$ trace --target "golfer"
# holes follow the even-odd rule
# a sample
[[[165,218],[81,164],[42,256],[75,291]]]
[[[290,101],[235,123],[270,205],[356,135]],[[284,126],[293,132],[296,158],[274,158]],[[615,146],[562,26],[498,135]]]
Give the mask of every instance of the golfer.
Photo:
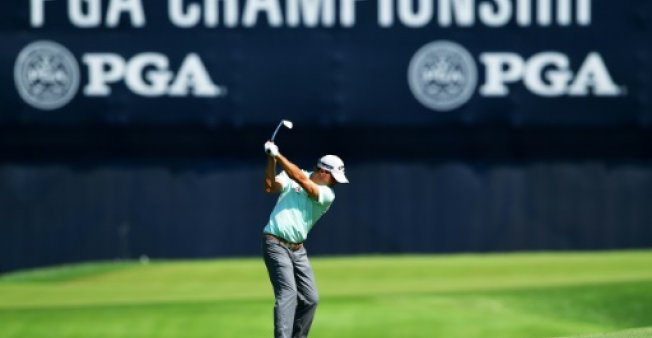
[[[348,183],[344,170],[344,165],[341,159],[334,155],[322,156],[313,172],[304,171],[280,154],[278,147],[272,142],[268,142],[263,146],[268,156],[264,180],[266,193],[280,193],[278,200],[263,231],[263,255],[275,296],[274,317],[275,338],[292,338],[307,337],[315,314],[318,298],[314,275],[303,244],[309,232],[316,222],[329,208],[335,197],[332,187],[337,183]],[[276,163],[284,170],[276,176]]]

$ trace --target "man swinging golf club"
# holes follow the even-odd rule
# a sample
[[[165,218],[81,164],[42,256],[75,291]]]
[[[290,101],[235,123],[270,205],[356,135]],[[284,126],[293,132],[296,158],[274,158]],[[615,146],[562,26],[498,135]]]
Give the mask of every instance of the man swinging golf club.
[[[332,187],[337,183],[348,183],[344,170],[344,165],[341,159],[333,154],[321,157],[313,172],[304,171],[280,154],[278,146],[269,140],[263,147],[268,156],[264,179],[265,191],[269,193],[280,193],[278,200],[263,231],[263,249],[264,259],[275,294],[274,319],[275,338],[292,338],[307,337],[315,314],[318,298],[314,275],[307,256],[303,243],[311,229],[317,221],[329,208],[335,197]],[[280,174],[276,176],[276,166],[277,162],[283,170]]]

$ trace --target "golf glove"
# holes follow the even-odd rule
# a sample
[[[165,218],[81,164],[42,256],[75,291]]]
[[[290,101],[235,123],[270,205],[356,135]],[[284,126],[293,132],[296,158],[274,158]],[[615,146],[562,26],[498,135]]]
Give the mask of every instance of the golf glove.
[[[269,141],[265,143],[264,147],[265,153],[272,157],[275,157],[279,155],[279,150],[277,145],[270,141]]]

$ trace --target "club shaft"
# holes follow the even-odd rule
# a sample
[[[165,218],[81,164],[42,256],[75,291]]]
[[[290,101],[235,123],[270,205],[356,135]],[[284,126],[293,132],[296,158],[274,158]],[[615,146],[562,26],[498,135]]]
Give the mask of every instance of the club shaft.
[[[272,143],[274,141],[277,134],[279,130],[283,124],[283,122],[281,121],[276,128],[271,138]]]

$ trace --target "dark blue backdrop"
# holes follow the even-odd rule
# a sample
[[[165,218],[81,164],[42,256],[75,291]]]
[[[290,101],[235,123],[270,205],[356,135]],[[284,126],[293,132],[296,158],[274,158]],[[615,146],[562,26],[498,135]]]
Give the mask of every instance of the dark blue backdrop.
[[[336,188],[336,202],[310,234],[307,245],[309,251],[316,254],[463,252],[530,250],[568,250],[638,248],[652,246],[652,235],[649,225],[652,218],[652,169],[639,163],[604,164],[593,160],[581,163],[551,162],[472,164],[455,161],[420,162],[351,164],[347,173],[353,184]],[[0,206],[3,211],[3,235],[0,239],[1,270],[74,261],[136,258],[144,255],[155,258],[184,258],[258,255],[261,233],[276,197],[262,193],[262,163],[206,163],[178,167],[150,165],[112,165],[97,167],[58,165],[8,165],[0,167]]]
[[[285,21],[275,28],[260,14],[256,25],[181,28],[171,23],[164,1],[131,1],[143,5],[147,23],[138,27],[124,14],[115,27],[107,27],[106,18],[111,1],[103,1],[100,27],[78,27],[67,14],[71,1],[44,1],[44,23],[35,25],[34,1],[4,1],[0,7],[0,271],[78,261],[146,256],[157,258],[258,255],[260,232],[275,200],[262,192],[263,144],[282,117],[295,121],[295,130],[282,132],[277,140],[283,152],[306,169],[322,154],[333,153],[343,156],[352,184],[338,187],[336,203],[311,234],[306,246],[315,254],[613,249],[652,246],[652,108],[649,101],[652,90],[652,3],[642,0],[624,2],[573,0],[570,4],[590,3],[590,23],[580,23],[574,15],[568,25],[559,23],[554,13],[550,23],[538,23],[535,9],[531,25],[521,25],[515,17],[496,27],[485,23],[476,7],[473,24],[440,25],[437,5],[430,23],[410,28],[396,18],[391,28],[379,24],[377,1],[357,1],[354,23],[293,27]],[[468,99],[452,110],[440,111],[421,104],[409,87],[408,66],[418,50],[432,41],[454,41],[468,53],[477,69],[477,83]],[[36,41],[52,41],[67,49],[79,66],[79,85],[68,102],[55,109],[40,109],[18,93],[27,82],[34,94],[75,77],[53,59],[21,63],[19,55]],[[157,76],[176,76],[189,54],[199,58],[201,70],[223,92],[215,96],[167,95],[142,96],[125,77],[153,90]],[[432,80],[424,90],[450,94],[470,83],[470,73],[456,56],[442,59],[431,53],[431,63],[419,74]],[[598,68],[607,72],[616,92],[606,96],[595,89],[606,83],[601,73],[588,78],[586,95],[543,95],[532,89],[532,82],[568,88],[589,55],[599,55]],[[85,89],[99,80],[89,67],[88,58],[122,60],[126,69],[115,80],[105,81],[112,93],[92,96]],[[509,93],[503,96],[484,95],[482,86],[497,79],[483,59],[502,54],[502,72],[522,61],[523,68],[516,78],[504,81]],[[150,61],[141,69],[129,69],[143,56]],[[548,60],[540,69],[530,60]],[[116,65],[104,63],[103,72]],[[553,1],[553,14],[561,2]],[[162,68],[153,61],[170,63]],[[21,78],[15,70],[26,69]]]

